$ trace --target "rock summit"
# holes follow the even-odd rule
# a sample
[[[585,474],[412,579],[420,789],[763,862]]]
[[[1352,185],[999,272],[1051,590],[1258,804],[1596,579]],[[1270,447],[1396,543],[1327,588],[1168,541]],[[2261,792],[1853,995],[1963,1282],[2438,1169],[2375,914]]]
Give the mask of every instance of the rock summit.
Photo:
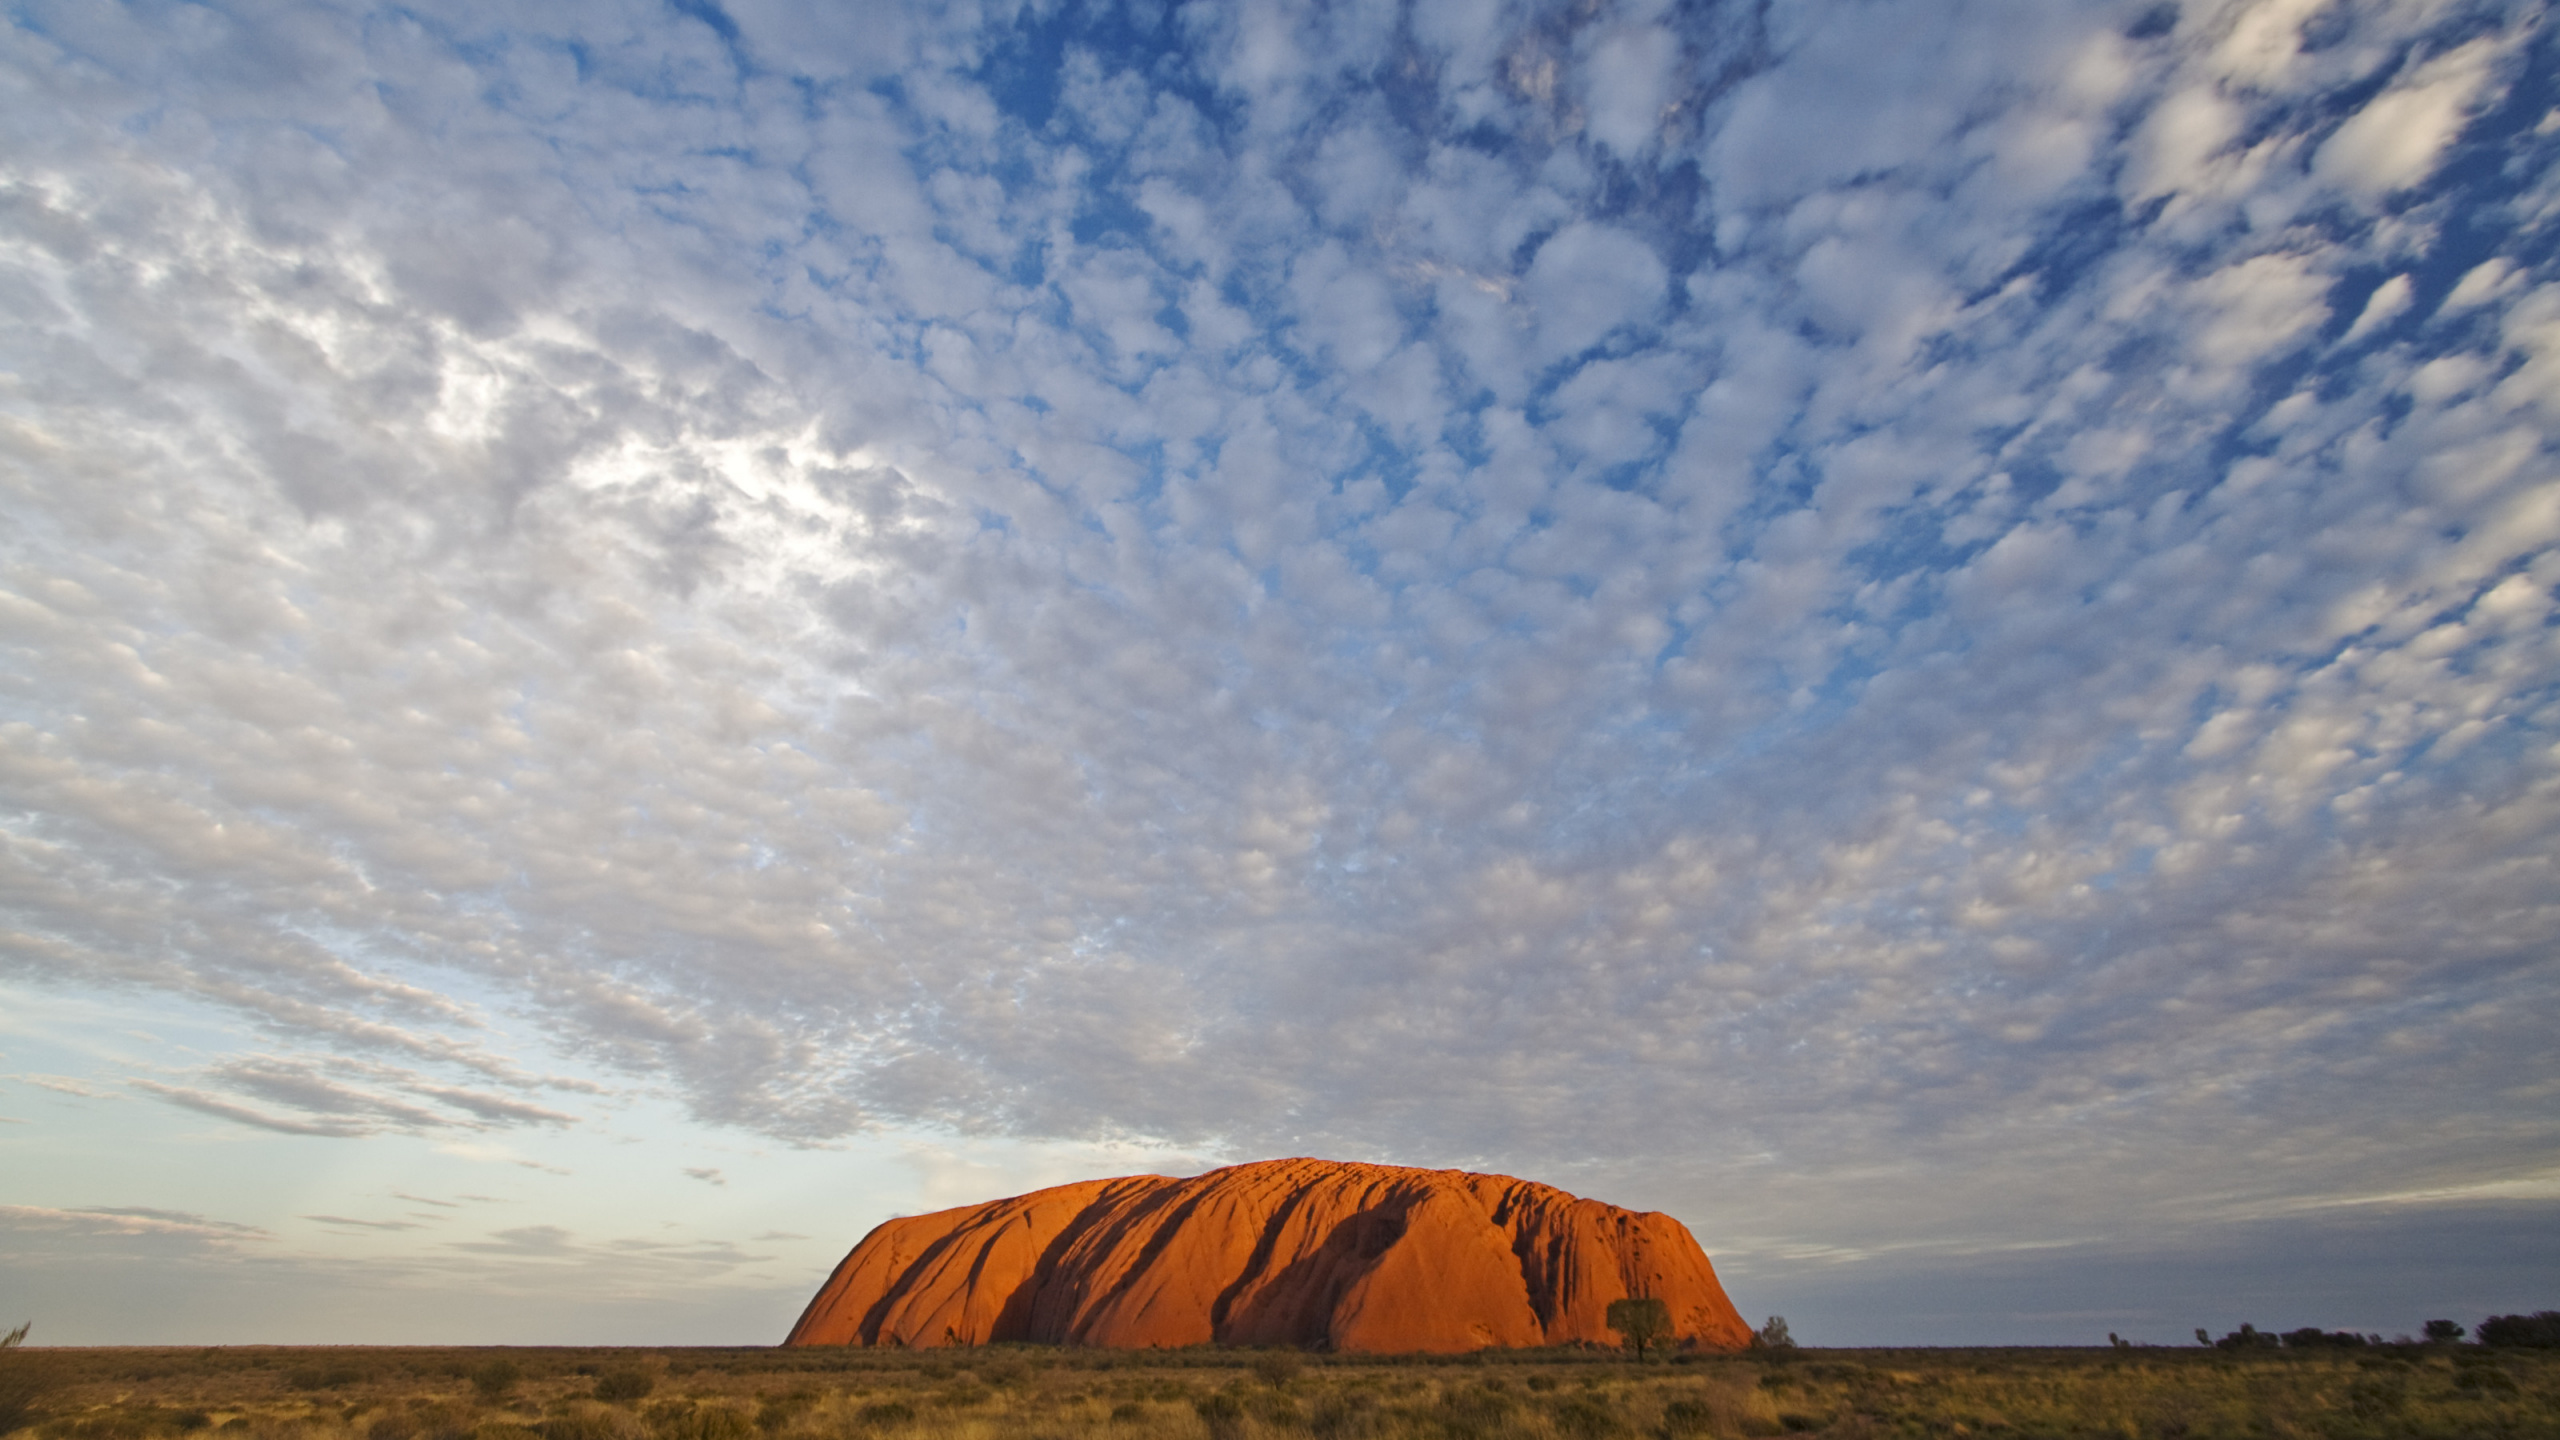
[[[1232,1166],[1187,1179],[1147,1176],[1083,1182],[880,1224],[853,1249],[814,1298],[784,1344],[937,1347],[1012,1341],[1132,1348],[1217,1344],[1386,1353],[1619,1342],[1604,1321],[1610,1301],[1637,1295],[1667,1302],[1676,1343],[1722,1351],[1745,1347],[1751,1333],[1722,1290],[1706,1254],[1682,1223],[1662,1213],[1633,1212],[1507,1176],[1290,1158]]]

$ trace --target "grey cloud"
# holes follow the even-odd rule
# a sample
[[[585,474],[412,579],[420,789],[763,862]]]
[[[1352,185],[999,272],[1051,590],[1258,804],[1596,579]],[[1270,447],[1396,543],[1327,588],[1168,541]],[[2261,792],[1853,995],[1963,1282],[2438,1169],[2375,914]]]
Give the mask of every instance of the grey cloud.
[[[563,1228],[549,1225],[538,1225],[491,1232],[489,1240],[451,1242],[451,1248],[482,1253],[499,1253],[528,1256],[556,1256],[569,1254],[573,1247],[571,1234]]]
[[[317,1214],[299,1216],[298,1218],[333,1227],[397,1232],[422,1228],[418,1222],[397,1220],[373,1220]]]
[[[330,1119],[302,1120],[274,1115],[200,1090],[138,1079],[126,1082],[133,1087],[192,1110],[279,1133],[344,1138],[372,1133],[373,1126],[362,1123]]]
[[[42,1259],[50,1250],[103,1248],[119,1252],[135,1250],[172,1254],[215,1254],[231,1252],[246,1243],[263,1243],[274,1238],[263,1229],[191,1213],[144,1207],[96,1207],[62,1208],[11,1205],[0,1207],[0,1246],[21,1263]]]
[[[413,1083],[407,1087],[412,1093],[434,1099],[494,1123],[528,1123],[562,1125],[574,1123],[577,1117],[563,1112],[493,1094],[448,1086]]]
[[[417,1132],[516,1124],[570,1125],[576,1117],[522,1100],[444,1084],[398,1066],[336,1058],[310,1058],[252,1055],[222,1061],[202,1069],[198,1078],[229,1093],[138,1079],[127,1082],[178,1105],[284,1133],[354,1137],[389,1129]],[[357,1081],[444,1104],[475,1119],[464,1120]],[[282,1117],[241,1102],[242,1096],[300,1113]]]
[[[47,1075],[21,1074],[7,1077],[38,1088],[81,1098],[112,1098],[112,1092],[97,1090],[69,1077]]]
[[[696,1283],[714,1281],[728,1273],[773,1258],[747,1251],[730,1241],[693,1238],[671,1240],[627,1237],[588,1242],[560,1226],[540,1225],[493,1231],[487,1240],[449,1242],[446,1248],[475,1256],[498,1256],[539,1265],[548,1273],[581,1272],[606,1276],[619,1269],[624,1276],[683,1277]]]
[[[312,1067],[262,1056],[224,1063],[211,1070],[211,1077],[262,1099],[317,1115],[389,1121],[415,1127],[432,1128],[445,1123],[434,1112],[327,1078]]]

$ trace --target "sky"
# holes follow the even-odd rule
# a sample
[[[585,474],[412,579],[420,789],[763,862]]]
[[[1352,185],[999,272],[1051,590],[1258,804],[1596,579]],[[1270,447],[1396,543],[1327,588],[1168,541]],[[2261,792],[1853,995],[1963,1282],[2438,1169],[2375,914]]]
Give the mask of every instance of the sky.
[[[2191,1343],[2195,1326],[2379,1331],[2560,1303],[2560,42],[2545,4],[2492,0],[813,5],[767,0],[211,4],[12,0],[0,47],[0,1314],[40,1343],[771,1343],[870,1225],[1067,1180],[1301,1155],[1508,1172],[1686,1222],[1743,1310],[1815,1344]]]

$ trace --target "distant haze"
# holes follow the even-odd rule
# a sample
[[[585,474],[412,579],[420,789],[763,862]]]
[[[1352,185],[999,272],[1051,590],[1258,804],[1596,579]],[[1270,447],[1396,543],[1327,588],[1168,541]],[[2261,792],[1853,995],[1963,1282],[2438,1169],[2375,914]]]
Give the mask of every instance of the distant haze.
[[[0,27],[0,1311],[42,1341],[771,1341],[872,1223],[1065,1181],[1289,1155],[1498,1170],[1684,1221],[1751,1322],[1782,1312],[1804,1343],[2187,1341],[2196,1325],[2379,1329],[2560,1305],[2560,265],[2560,43],[2541,3],[1338,4],[180,4],[29,0]]]

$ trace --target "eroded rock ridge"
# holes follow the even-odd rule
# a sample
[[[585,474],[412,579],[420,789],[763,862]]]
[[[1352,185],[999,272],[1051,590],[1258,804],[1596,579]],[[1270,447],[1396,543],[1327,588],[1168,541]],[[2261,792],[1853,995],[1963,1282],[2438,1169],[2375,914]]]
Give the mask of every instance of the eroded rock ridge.
[[[785,1344],[931,1347],[1013,1341],[1135,1348],[1213,1343],[1388,1353],[1617,1341],[1604,1322],[1609,1302],[1632,1294],[1666,1301],[1679,1344],[1738,1350],[1750,1336],[1698,1243],[1677,1219],[1582,1199],[1548,1186],[1498,1175],[1292,1158],[1238,1165],[1187,1179],[1140,1176],[1067,1185],[879,1225],[854,1248],[809,1305]]]

